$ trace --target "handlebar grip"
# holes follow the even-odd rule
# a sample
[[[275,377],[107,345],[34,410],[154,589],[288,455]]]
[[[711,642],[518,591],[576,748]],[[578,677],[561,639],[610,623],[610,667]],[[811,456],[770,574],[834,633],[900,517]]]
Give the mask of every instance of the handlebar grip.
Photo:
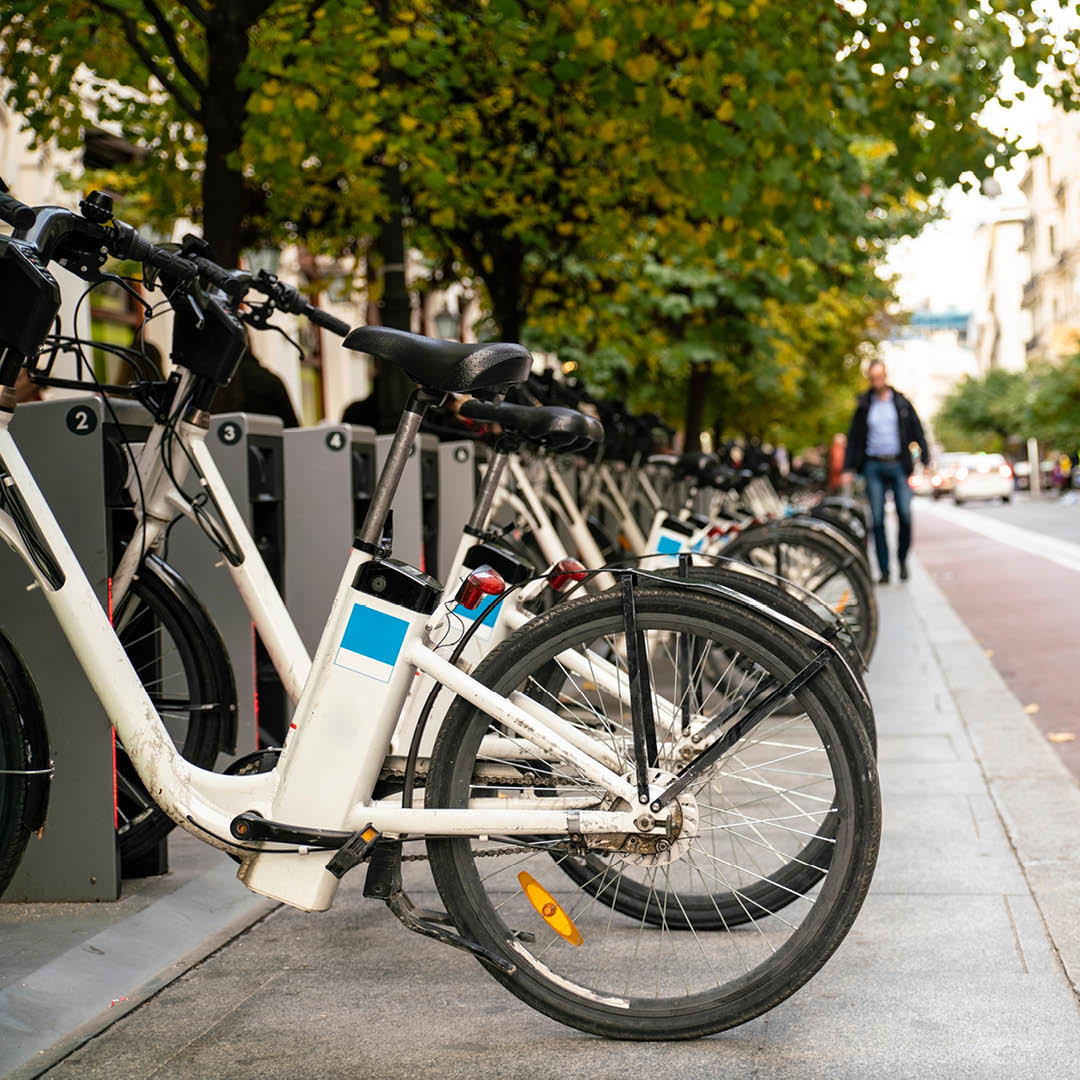
[[[188,255],[187,258],[197,267],[198,271],[214,285],[220,289],[231,299],[235,301],[241,300],[245,296],[252,284],[252,276],[250,272],[241,270],[228,270],[209,259],[196,255]]]
[[[190,280],[196,275],[196,268],[190,261],[176,254],[148,244],[149,252],[143,257],[142,261],[158,269],[181,279]]]
[[[302,313],[314,324],[340,337],[345,337],[351,330],[349,324],[327,312],[310,304],[306,304]]]
[[[5,192],[0,192],[0,219],[7,223],[17,230],[24,231],[33,227],[36,221],[36,211]]]
[[[151,266],[184,281],[190,281],[196,276],[197,270],[195,265],[189,260],[155,245],[144,238],[132,227],[116,220],[115,225],[115,240],[110,246],[112,254],[117,257],[131,259]]]

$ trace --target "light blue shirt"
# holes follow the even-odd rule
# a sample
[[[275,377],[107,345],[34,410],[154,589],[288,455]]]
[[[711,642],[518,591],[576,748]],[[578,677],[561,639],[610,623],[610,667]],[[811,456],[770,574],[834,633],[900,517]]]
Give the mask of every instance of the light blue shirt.
[[[898,456],[900,452],[899,418],[892,392],[883,401],[873,394],[867,417],[867,434],[866,453],[867,457],[886,456]]]

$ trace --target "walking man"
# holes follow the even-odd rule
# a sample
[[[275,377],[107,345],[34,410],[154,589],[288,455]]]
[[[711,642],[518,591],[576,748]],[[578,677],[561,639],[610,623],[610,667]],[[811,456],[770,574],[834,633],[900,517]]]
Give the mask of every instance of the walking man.
[[[911,541],[911,492],[906,480],[913,470],[911,444],[918,444],[924,468],[929,465],[929,456],[922,425],[910,401],[888,384],[885,363],[874,360],[867,372],[870,388],[858,398],[855,412],[848,433],[845,460],[845,478],[850,479],[855,472],[863,472],[870,503],[877,559],[882,585],[890,581],[890,566],[884,519],[885,491],[891,488],[899,521],[898,560],[901,580],[908,580],[906,560]]]

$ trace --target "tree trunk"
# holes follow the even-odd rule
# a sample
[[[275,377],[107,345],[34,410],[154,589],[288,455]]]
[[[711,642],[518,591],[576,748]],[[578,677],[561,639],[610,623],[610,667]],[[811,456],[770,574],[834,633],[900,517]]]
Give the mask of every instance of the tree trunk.
[[[411,301],[407,286],[405,270],[406,249],[402,216],[402,190],[400,173],[396,165],[383,168],[383,183],[390,209],[388,219],[382,223],[377,244],[382,260],[382,288],[379,309],[381,325],[405,331],[411,330]],[[416,385],[397,365],[384,363],[380,365],[380,375],[377,386],[377,397],[380,433],[391,432],[395,430],[408,400]]]
[[[705,400],[713,373],[711,364],[701,364],[692,366],[688,383],[684,427],[684,452],[696,452],[700,447],[700,438]]]
[[[203,208],[203,232],[216,260],[228,268],[236,265],[241,251],[248,200],[243,173],[227,160],[241,149],[250,92],[239,88],[238,78],[248,56],[250,23],[227,4],[208,9],[210,21],[205,34],[208,46],[206,88],[202,104],[202,120],[207,142],[202,186]]]
[[[494,260],[492,273],[485,276],[485,280],[492,303],[492,316],[497,328],[500,341],[520,342],[525,317],[523,287],[523,272],[524,254],[520,240],[514,238],[496,247],[491,253]]]

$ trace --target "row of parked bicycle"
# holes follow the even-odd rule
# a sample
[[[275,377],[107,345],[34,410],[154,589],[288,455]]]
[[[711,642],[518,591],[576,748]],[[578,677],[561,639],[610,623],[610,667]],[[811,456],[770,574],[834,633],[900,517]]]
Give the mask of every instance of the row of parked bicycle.
[[[343,874],[365,865],[365,895],[384,900],[405,926],[473,954],[523,1002],[575,1028],[622,1039],[692,1038],[745,1022],[785,1000],[821,967],[851,928],[873,876],[881,826],[873,713],[862,679],[878,623],[865,549],[866,522],[858,503],[808,496],[781,501],[764,474],[727,468],[709,454],[650,454],[651,420],[601,405],[603,422],[579,410],[583,391],[532,375],[533,359],[520,344],[443,342],[380,327],[349,328],[270,275],[218,266],[197,240],[166,250],[114,217],[109,197],[93,192],[76,212],[0,199],[0,214],[16,231],[0,240],[0,531],[46,597],[117,733],[121,844],[136,851],[176,824],[235,858],[248,888],[308,911],[330,907]],[[308,654],[205,443],[211,398],[232,376],[245,344],[244,324],[260,329],[274,310],[294,312],[411,376],[417,386],[398,427],[313,657]],[[172,375],[127,386],[153,417],[145,442],[127,445],[130,540],[113,571],[111,612],[104,611],[9,430],[17,373],[60,386],[51,364],[60,350],[84,348],[57,324],[61,290],[48,268],[53,262],[94,284],[110,257],[142,263],[144,289],[160,288],[173,311]],[[166,560],[169,525],[182,515],[203,527],[209,558],[233,578],[294,707],[286,745],[258,750],[215,772],[220,728],[236,704],[230,678],[206,659],[225,653],[212,621]],[[468,395],[459,415],[488,426],[486,466],[455,557],[442,583],[392,557],[386,517],[425,413],[451,395]],[[17,645],[0,634],[0,891],[45,817],[51,775],[47,722]],[[416,909],[403,882],[402,860],[426,857],[446,911]]]

